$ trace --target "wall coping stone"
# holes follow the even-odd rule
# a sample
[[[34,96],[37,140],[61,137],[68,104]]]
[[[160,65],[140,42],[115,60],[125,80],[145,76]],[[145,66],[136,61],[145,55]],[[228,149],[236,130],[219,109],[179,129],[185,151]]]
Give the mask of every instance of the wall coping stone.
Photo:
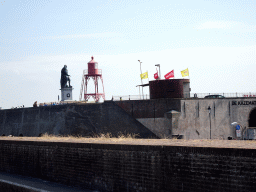
[[[161,145],[147,145],[125,144],[113,144],[93,143],[89,143],[67,142],[62,142],[28,141],[6,140],[0,140],[0,145],[24,145],[43,146],[47,146],[65,148],[80,148],[106,150],[132,151],[143,151],[148,152],[161,151],[165,153],[169,151],[178,153],[180,152],[190,154],[190,153],[194,154],[198,153],[207,154],[227,156],[233,156],[252,157],[256,157],[256,149],[234,148],[224,148],[208,147],[186,146]]]

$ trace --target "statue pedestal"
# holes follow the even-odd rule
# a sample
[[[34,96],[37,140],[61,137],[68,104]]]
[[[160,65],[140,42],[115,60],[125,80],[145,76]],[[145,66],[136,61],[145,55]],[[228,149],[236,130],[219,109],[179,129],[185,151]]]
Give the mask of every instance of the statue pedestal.
[[[59,89],[61,90],[61,101],[70,100],[72,100],[72,90],[73,90],[72,86],[63,88]]]

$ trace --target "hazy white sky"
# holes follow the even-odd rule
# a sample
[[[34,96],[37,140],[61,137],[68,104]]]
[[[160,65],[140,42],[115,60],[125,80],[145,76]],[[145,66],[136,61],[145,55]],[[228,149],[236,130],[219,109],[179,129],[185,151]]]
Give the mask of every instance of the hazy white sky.
[[[235,92],[256,92],[255,74],[256,68],[256,13],[256,2],[252,0],[184,0],[178,1],[168,0],[50,0],[0,0],[0,74],[1,78],[0,107],[9,108],[24,105],[30,108],[34,101],[43,102],[57,101],[60,90],[60,76],[62,67],[67,64],[73,88],[73,99],[78,101],[81,85],[82,73],[93,55],[103,73],[104,86],[107,99],[111,99],[112,95],[138,95],[139,91],[136,85],[140,84],[140,69],[138,59],[142,60],[142,72],[148,71],[150,80],[154,79],[153,75],[156,71],[155,64],[161,64],[161,71],[162,77],[174,68],[175,78],[182,78],[180,72],[188,67],[190,74],[191,88],[193,93]]]

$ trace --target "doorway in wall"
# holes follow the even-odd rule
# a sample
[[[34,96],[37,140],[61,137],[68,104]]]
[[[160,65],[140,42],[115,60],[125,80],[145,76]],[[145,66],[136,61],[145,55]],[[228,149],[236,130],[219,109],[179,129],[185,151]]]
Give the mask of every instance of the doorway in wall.
[[[255,108],[250,112],[249,119],[249,127],[255,127],[256,129],[256,108]]]

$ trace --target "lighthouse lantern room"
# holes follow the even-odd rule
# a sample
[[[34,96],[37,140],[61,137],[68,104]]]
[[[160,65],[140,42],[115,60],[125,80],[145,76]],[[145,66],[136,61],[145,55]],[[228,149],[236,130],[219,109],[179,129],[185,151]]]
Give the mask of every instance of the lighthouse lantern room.
[[[90,98],[91,96],[97,103],[101,97],[104,101],[105,100],[104,85],[103,86],[102,70],[100,69],[98,69],[98,63],[94,61],[94,57],[92,55],[90,63],[89,61],[88,64],[88,70],[85,70],[83,71],[82,80],[80,92],[80,96],[79,100],[81,101],[83,96],[84,96],[84,100],[88,101]],[[88,83],[90,79],[92,79],[94,83],[95,88],[95,92],[93,93],[87,93]],[[99,93],[98,90],[98,80],[100,79],[102,83],[103,93]]]

